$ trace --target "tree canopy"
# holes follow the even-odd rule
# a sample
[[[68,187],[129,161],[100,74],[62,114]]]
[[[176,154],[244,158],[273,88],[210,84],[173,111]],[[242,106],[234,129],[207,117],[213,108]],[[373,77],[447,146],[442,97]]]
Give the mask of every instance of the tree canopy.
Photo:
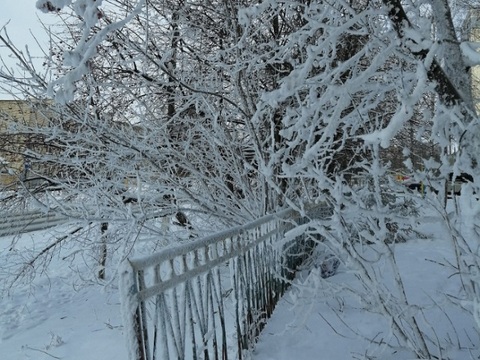
[[[398,341],[420,357],[432,355],[414,315],[398,322],[398,305],[409,306],[400,281],[392,295],[376,287],[372,262],[361,258],[357,244],[374,244],[382,256],[396,266],[391,245],[411,235],[420,206],[435,207],[449,229],[458,259],[458,269],[470,282],[461,298],[476,304],[477,282],[470,271],[471,261],[479,262],[466,238],[477,233],[477,220],[471,218],[466,228],[455,222],[463,216],[460,207],[454,217],[445,208],[445,182],[450,174],[468,173],[477,180],[478,120],[471,91],[470,68],[480,62],[470,42],[462,42],[448,0],[429,1],[367,0],[338,1],[308,0],[217,0],[213,1],[127,0],[37,0],[37,7],[43,11],[57,13],[63,24],[61,32],[51,32],[51,43],[44,73],[37,73],[23,53],[2,34],[0,41],[12,51],[29,77],[15,78],[2,69],[0,77],[32,97],[56,99],[43,110],[53,115],[48,126],[21,126],[10,130],[39,135],[49,150],[22,149],[30,161],[53,166],[35,169],[43,184],[27,193],[41,203],[89,225],[101,225],[99,235],[85,248],[96,260],[101,246],[101,266],[112,251],[120,254],[116,260],[128,257],[139,238],[158,236],[151,248],[157,248],[165,230],[151,220],[171,213],[191,237],[244,222],[289,206],[302,212],[312,204],[327,203],[334,209],[332,219],[312,219],[309,230],[323,238],[318,244],[356,270],[366,291],[359,296],[374,296],[382,305],[381,312],[392,319]],[[400,170],[409,173],[425,186],[427,194],[421,197],[404,189],[391,175]],[[476,182],[465,188],[465,197],[479,192]],[[389,306],[387,295],[396,298]],[[394,195],[402,194],[402,205]]]

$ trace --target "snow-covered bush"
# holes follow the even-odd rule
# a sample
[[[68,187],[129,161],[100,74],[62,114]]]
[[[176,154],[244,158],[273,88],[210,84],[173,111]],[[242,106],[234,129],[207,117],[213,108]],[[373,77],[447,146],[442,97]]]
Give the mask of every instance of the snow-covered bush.
[[[25,90],[57,99],[57,115],[48,127],[21,130],[41,133],[50,146],[59,149],[48,154],[29,154],[38,162],[52,162],[62,170],[47,180],[64,195],[61,199],[39,198],[43,206],[54,206],[73,219],[99,225],[101,234],[88,245],[88,251],[98,249],[101,268],[113,249],[123,258],[139,247],[138,240],[163,235],[150,221],[157,211],[188,214],[194,235],[243,222],[284,207],[296,208],[302,215],[313,202],[330,204],[333,216],[326,218],[312,218],[308,228],[313,240],[358,277],[360,298],[388,321],[399,344],[423,359],[439,355],[425,337],[417,313],[404,311],[411,306],[394,256],[397,241],[407,241],[422,220],[423,209],[434,208],[450,230],[460,272],[465,279],[465,300],[477,311],[478,266],[475,243],[478,239],[476,217],[463,215],[461,207],[455,216],[444,209],[446,195],[439,181],[423,197],[388,179],[394,171],[407,169],[427,184],[430,174],[468,173],[477,179],[478,122],[469,92],[467,67],[479,62],[471,52],[465,58],[456,37],[447,0],[404,3],[397,0],[351,1],[245,1],[181,2],[164,0],[110,1],[108,7],[97,1],[66,1],[39,1],[37,7],[65,16],[66,31],[53,37],[49,62],[54,80],[46,81],[37,75],[16,84]],[[392,287],[378,287],[378,263],[387,263],[393,274]],[[370,180],[353,186],[353,178],[367,174]],[[480,192],[475,182],[470,185],[470,194]],[[454,165],[450,152],[456,148]]]

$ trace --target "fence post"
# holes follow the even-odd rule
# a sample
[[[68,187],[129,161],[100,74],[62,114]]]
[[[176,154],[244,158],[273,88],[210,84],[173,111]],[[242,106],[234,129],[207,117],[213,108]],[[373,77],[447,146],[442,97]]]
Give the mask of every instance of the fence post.
[[[141,305],[138,299],[139,285],[138,287],[137,273],[128,260],[125,260],[121,266],[120,271],[120,281],[121,303],[124,327],[126,329],[127,345],[127,350],[129,354],[129,359],[142,360],[148,360],[146,355],[143,336],[142,326]]]

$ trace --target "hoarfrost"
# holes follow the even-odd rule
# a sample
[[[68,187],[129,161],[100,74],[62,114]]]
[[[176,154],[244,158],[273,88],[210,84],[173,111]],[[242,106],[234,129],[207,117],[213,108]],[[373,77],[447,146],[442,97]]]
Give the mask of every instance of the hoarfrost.
[[[479,50],[480,46],[478,42],[463,42],[460,44],[460,48],[462,51],[462,53],[464,60],[466,66],[473,66],[480,65],[480,53],[478,53],[478,48]]]
[[[53,11],[57,12],[61,10],[65,7],[70,5],[72,2],[72,0],[37,0],[36,7],[43,12],[47,13]]]

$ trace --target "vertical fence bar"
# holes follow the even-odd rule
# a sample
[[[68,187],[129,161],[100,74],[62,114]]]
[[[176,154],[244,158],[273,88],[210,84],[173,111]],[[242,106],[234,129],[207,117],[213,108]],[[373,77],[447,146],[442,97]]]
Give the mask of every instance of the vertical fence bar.
[[[192,359],[197,360],[197,345],[195,327],[194,313],[193,308],[194,304],[191,304],[196,302],[195,295],[193,291],[190,279],[185,282],[185,309],[186,319],[190,319],[188,322],[190,326]],[[186,356],[183,354],[182,359]],[[189,316],[186,315],[189,314]]]
[[[137,318],[138,323],[139,331],[138,335],[142,345],[140,348],[143,358],[147,359],[151,359],[150,353],[149,342],[148,330],[147,325],[147,316],[145,302],[141,301],[137,311],[138,315]],[[137,273],[138,290],[139,292],[145,289],[145,279],[143,270],[138,270]]]
[[[160,327],[162,331],[161,335],[163,348],[162,350],[164,360],[165,359],[170,359],[170,355],[168,339],[167,330],[167,311],[165,298],[165,294],[164,293],[157,295],[157,299],[159,300],[159,318],[158,317],[156,321],[160,323]]]
[[[217,291],[215,291],[215,297],[216,297],[220,323],[221,329],[221,336],[222,340],[221,351],[222,357],[221,355],[222,360],[228,360],[228,351],[227,338],[225,318],[224,305],[223,297],[224,297],[222,284],[220,270],[217,266],[214,270],[216,279],[218,286]],[[226,251],[227,244],[225,239],[221,243],[222,249],[222,253]],[[218,254],[218,246],[217,248],[217,256]]]
[[[143,339],[141,331],[141,325],[140,320],[141,316],[140,311],[141,306],[137,298],[139,290],[138,287],[137,274],[130,262],[125,261],[122,266],[120,285],[122,296],[122,309],[124,324],[127,330],[127,347],[129,354],[129,359],[134,360],[147,360],[145,353],[143,350]]]
[[[130,360],[183,360],[187,359],[218,360],[227,360],[233,356],[228,353],[229,344],[236,336],[237,348],[236,358],[245,359],[245,353],[257,339],[280,298],[285,292],[299,265],[312,254],[316,240],[303,234],[291,240],[284,240],[285,232],[303,222],[294,211],[290,210],[274,215],[269,215],[250,224],[178,246],[138,260],[131,260],[122,275],[123,288],[122,293],[125,324],[129,338]],[[232,316],[234,337],[227,330],[226,315]],[[224,294],[222,282],[231,279]],[[225,312],[229,305],[231,311]]]

